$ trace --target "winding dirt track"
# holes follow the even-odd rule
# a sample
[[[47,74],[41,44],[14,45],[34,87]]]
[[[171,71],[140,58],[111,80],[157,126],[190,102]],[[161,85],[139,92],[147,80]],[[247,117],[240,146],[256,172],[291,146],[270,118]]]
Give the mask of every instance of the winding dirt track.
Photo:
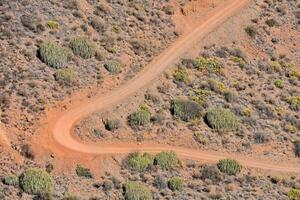
[[[156,58],[142,71],[134,78],[127,83],[112,91],[99,97],[99,96],[73,109],[67,111],[57,118],[50,128],[51,133],[56,145],[60,145],[67,150],[72,150],[76,155],[76,152],[87,155],[114,154],[126,154],[136,150],[144,152],[154,153],[164,150],[171,150],[177,153],[179,156],[195,160],[203,160],[211,162],[215,162],[228,156],[238,159],[244,166],[268,170],[284,172],[300,172],[300,167],[287,167],[269,164],[266,162],[251,161],[232,155],[226,155],[215,152],[208,152],[184,148],[178,147],[157,145],[143,144],[139,145],[135,144],[119,144],[89,145],[81,143],[72,137],[72,128],[82,118],[94,112],[107,109],[118,104],[139,90],[150,84],[170,66],[178,61],[182,55],[188,51],[204,37],[211,32],[230,17],[240,11],[249,4],[251,0],[233,0],[225,6],[221,8],[217,8],[196,28],[191,32],[182,36],[169,48]]]

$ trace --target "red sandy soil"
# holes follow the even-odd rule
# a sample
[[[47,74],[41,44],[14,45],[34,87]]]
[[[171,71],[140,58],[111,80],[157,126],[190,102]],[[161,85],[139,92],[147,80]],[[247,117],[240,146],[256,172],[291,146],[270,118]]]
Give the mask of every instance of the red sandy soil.
[[[38,131],[40,133],[34,141],[35,150],[40,157],[45,157],[51,151],[56,158],[60,159],[64,166],[71,165],[78,161],[88,163],[94,162],[96,158],[107,155],[118,154],[126,154],[135,151],[154,153],[167,150],[171,150],[177,153],[180,157],[185,158],[210,162],[216,162],[223,158],[232,157],[240,161],[243,166],[281,172],[295,172],[300,173],[300,167],[287,163],[275,164],[265,161],[252,160],[247,158],[236,155],[230,155],[214,152],[203,151],[165,145],[147,144],[104,144],[100,145],[84,144],[77,140],[72,135],[73,126],[84,117],[97,111],[106,110],[116,105],[150,84],[169,67],[176,63],[183,54],[187,52],[204,37],[225,21],[250,3],[250,0],[231,0],[223,2],[219,5],[208,15],[197,22],[195,21],[188,22],[186,29],[181,37],[172,45],[150,63],[145,69],[140,72],[131,80],[125,84],[107,93],[95,96],[89,99],[74,100],[70,106],[66,109],[54,109],[48,112],[47,120]],[[175,20],[183,22],[185,21],[175,16]],[[99,163],[97,163],[98,169],[99,172]],[[187,8],[189,11],[194,9]],[[95,168],[91,165],[91,169]]]

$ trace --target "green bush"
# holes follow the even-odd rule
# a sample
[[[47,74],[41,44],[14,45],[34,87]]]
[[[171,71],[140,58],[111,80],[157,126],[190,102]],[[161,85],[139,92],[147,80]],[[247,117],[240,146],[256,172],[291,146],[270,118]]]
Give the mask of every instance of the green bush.
[[[73,70],[68,68],[63,68],[65,69],[59,69],[54,75],[55,80],[61,85],[72,86],[72,85],[75,81],[75,77],[76,77]]]
[[[150,154],[146,153],[142,154],[136,153],[132,153],[127,157],[126,162],[129,168],[135,171],[142,172],[147,170],[153,163],[153,158]]]
[[[215,108],[208,110],[205,116],[205,121],[209,127],[218,131],[227,131],[236,129],[238,125],[238,120],[236,116],[231,111],[227,109],[218,108]]]
[[[165,151],[158,154],[154,157],[154,165],[156,165],[160,167],[160,168],[164,170],[168,170],[172,168],[173,167],[177,166],[179,163],[179,161],[176,154],[173,152],[165,152]]]
[[[52,179],[50,175],[45,171],[40,169],[32,169],[25,171],[19,178],[19,183],[21,188],[27,193],[37,195],[44,195],[50,193],[51,193],[53,186]]]
[[[239,173],[240,173],[242,167],[241,166],[236,160],[230,159],[222,159],[224,160],[220,160],[217,165],[220,171],[229,175],[235,175]]]
[[[207,58],[201,57],[196,60],[197,62],[196,68],[201,71],[204,72],[215,73],[219,73],[221,70],[223,66],[221,62],[218,59],[214,58]]]
[[[181,178],[177,177],[172,177],[168,182],[168,187],[173,191],[178,191],[182,190],[184,182]]]
[[[76,174],[80,177],[91,178],[93,178],[93,176],[90,170],[90,169],[84,167],[78,164],[76,167],[75,172],[76,170]]]
[[[127,182],[124,186],[125,192],[125,200],[153,200],[152,193],[149,188],[136,182],[135,182],[129,181],[131,182]]]
[[[96,48],[92,41],[84,37],[77,37],[73,39],[72,39],[69,45],[75,55],[78,55],[84,59],[88,59],[93,57],[94,55],[95,57],[96,49]]]
[[[257,36],[256,35],[258,34],[256,27],[252,26],[247,26],[245,29],[245,31],[249,36],[253,38]]]
[[[291,200],[300,200],[300,189],[291,189],[288,193],[288,198]]]
[[[59,68],[64,67],[66,63],[70,60],[71,56],[71,53],[69,49],[61,47],[53,43],[49,42],[43,42],[39,47],[38,52],[39,58],[45,63],[49,66],[55,68]]]
[[[283,88],[284,86],[284,81],[280,79],[276,79],[278,80],[275,80],[274,85],[278,88]]]
[[[178,82],[182,82],[187,83],[189,79],[187,70],[186,69],[182,67],[179,67],[175,70],[174,70],[173,74],[174,80]]]
[[[139,110],[133,113],[129,116],[129,123],[131,127],[143,126],[149,123],[151,118],[151,115],[148,109],[144,107],[140,107]]]
[[[108,62],[104,64],[104,66],[108,72],[109,71],[111,74],[115,75],[120,73],[121,71],[121,66],[120,62],[116,61],[108,61]]]
[[[172,101],[171,106],[171,111],[174,116],[178,117],[182,120],[184,121],[188,121],[201,117],[201,113],[202,109],[200,105],[197,103],[193,101],[182,99],[176,99]]]
[[[109,119],[105,121],[105,128],[109,131],[110,131],[114,132],[115,130],[120,128],[121,124],[120,125],[120,120],[116,119]]]
[[[55,29],[59,29],[59,23],[58,22],[53,20],[49,20],[48,22],[47,20],[47,25],[50,29],[55,30]]]

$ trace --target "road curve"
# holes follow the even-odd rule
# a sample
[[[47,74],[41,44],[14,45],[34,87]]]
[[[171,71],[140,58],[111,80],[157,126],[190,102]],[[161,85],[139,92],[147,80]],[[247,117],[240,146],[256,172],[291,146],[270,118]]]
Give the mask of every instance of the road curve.
[[[177,62],[182,55],[187,52],[205,36],[211,32],[229,18],[250,4],[251,0],[233,0],[222,8],[216,8],[199,26],[189,33],[183,35],[172,45],[156,58],[143,70],[127,83],[106,94],[96,97],[90,101],[72,109],[68,110],[56,119],[50,129],[51,135],[56,143],[62,147],[75,152],[86,154],[126,154],[135,151],[154,153],[165,150],[171,150],[177,153],[179,156],[195,160],[205,160],[211,162],[215,162],[223,158],[228,157],[228,155],[183,148],[179,147],[144,144],[139,145],[135,144],[92,145],[88,145],[81,143],[72,137],[72,128],[79,120],[88,115],[97,111],[103,110],[116,105],[146,86],[150,84],[169,67],[173,64]],[[300,172],[300,167],[287,167],[241,159],[231,155],[230,156],[239,160],[244,166],[283,172]]]

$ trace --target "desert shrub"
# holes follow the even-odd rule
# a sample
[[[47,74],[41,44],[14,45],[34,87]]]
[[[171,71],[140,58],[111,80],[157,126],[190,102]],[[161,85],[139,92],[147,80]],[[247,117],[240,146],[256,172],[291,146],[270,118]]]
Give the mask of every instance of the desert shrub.
[[[32,15],[23,15],[20,17],[22,25],[28,29],[35,33],[40,33],[44,31],[45,29],[45,27],[41,24],[40,23],[40,19],[39,19]]]
[[[173,6],[171,5],[167,5],[163,7],[163,11],[168,15],[173,15],[175,12],[175,10]]]
[[[229,175],[235,175],[239,173],[240,173],[242,167],[241,166],[236,160],[230,159],[222,159],[224,160],[220,160],[217,165],[220,171]]]
[[[104,64],[104,66],[108,72],[109,71],[111,74],[116,75],[114,74],[119,74],[121,71],[121,67],[122,69],[120,62],[116,61],[108,61],[108,62]]]
[[[181,178],[177,177],[172,177],[168,182],[168,187],[173,191],[178,191],[182,190],[184,182]]]
[[[202,169],[201,174],[202,179],[210,179],[213,183],[217,183],[221,181],[222,179],[222,175],[216,166],[212,165],[208,165],[206,166]]]
[[[164,121],[166,117],[164,111],[162,110],[158,110],[160,111],[157,111],[153,117],[151,119],[152,122],[158,124],[163,124]]]
[[[95,58],[99,61],[104,61],[106,59],[107,55],[105,51],[103,50],[97,49],[99,50],[96,50],[95,54]]]
[[[155,187],[156,187],[161,190],[167,188],[168,186],[168,184],[166,178],[162,177],[164,176],[159,175],[155,177],[154,183]]]
[[[125,193],[124,196],[125,196],[125,200],[153,200],[152,193],[149,188],[136,182],[133,182],[131,181],[124,184]]]
[[[117,129],[119,129],[121,125],[120,120],[116,119],[107,119],[105,122],[105,127],[108,131],[112,131],[112,132],[116,130]]]
[[[209,127],[210,127],[215,130],[220,131],[226,131],[233,130],[237,128],[238,122],[237,117],[231,111],[227,109],[217,108],[213,108],[209,110],[208,110],[205,116],[205,121]]]
[[[53,43],[49,42],[43,42],[39,47],[38,54],[40,59],[49,66],[55,68],[60,68],[62,67],[70,60],[71,56],[71,52],[66,48],[61,47]]]
[[[84,59],[88,59],[93,57],[94,55],[95,57],[96,49],[96,48],[93,42],[88,39],[84,37],[77,37],[73,39],[72,39],[69,45],[75,55],[78,55]]]
[[[3,184],[11,186],[16,186],[18,183],[18,177],[14,176],[7,176],[2,179]]]
[[[288,193],[288,198],[291,200],[300,200],[300,189],[291,189]]]
[[[231,103],[235,101],[236,101],[236,100],[238,96],[237,92],[233,90],[227,90],[224,94],[225,99],[227,102],[231,102]]]
[[[238,65],[238,66],[243,67],[247,64],[246,63],[244,59],[240,57],[234,56],[232,56],[231,59],[231,61]]]
[[[59,29],[59,25],[60,26],[58,22],[53,20],[49,20],[48,22],[47,20],[47,25],[50,29],[55,30],[55,29]]]
[[[127,164],[129,168],[135,171],[142,172],[147,170],[153,163],[153,158],[150,154],[146,153],[142,154],[138,153],[133,153],[129,155],[126,160],[126,164]]]
[[[293,109],[297,111],[299,111],[300,109],[300,96],[294,96],[287,98],[287,102],[289,103],[292,108]]]
[[[264,22],[270,27],[278,26],[278,22],[273,18],[269,19],[268,19]]]
[[[201,116],[201,112],[202,110],[201,106],[197,103],[193,101],[182,99],[176,99],[172,101],[171,106],[171,111],[174,116],[178,117],[182,120],[185,121],[189,121],[193,119],[198,118]]]
[[[299,79],[300,77],[300,71],[297,69],[293,69],[295,68],[291,69],[288,71],[288,72],[287,76],[293,79]]]
[[[65,193],[63,198],[61,199],[64,200],[79,200],[83,199],[78,196],[74,194],[68,192],[66,193]]]
[[[89,178],[93,178],[93,176],[90,170],[90,169],[84,167],[78,164],[76,167],[75,171],[77,175],[77,176],[82,177]]]
[[[245,31],[249,36],[253,38],[257,36],[256,35],[258,34],[256,27],[252,26],[247,26],[245,29]]]
[[[251,117],[252,113],[252,110],[250,108],[246,107],[242,110],[242,114],[247,117]]]
[[[174,70],[173,74],[174,80],[178,82],[182,82],[187,83],[189,79],[187,70],[186,69],[182,67],[179,67],[175,70]]]
[[[146,52],[148,50],[148,46],[146,41],[141,39],[134,39],[130,41],[130,43],[132,47],[135,54],[140,55],[144,52]]]
[[[209,79],[208,82],[208,84],[211,90],[217,93],[223,94],[228,91],[228,88],[222,83],[218,81],[213,79]]]
[[[268,135],[266,133],[259,131],[261,132],[256,132],[254,135],[254,139],[255,143],[260,144],[264,143],[268,141]]]
[[[300,157],[300,140],[298,140],[294,142],[294,147],[295,155],[298,157]]]
[[[199,143],[205,145],[209,143],[209,139],[200,132],[195,132],[194,135],[194,139]]]
[[[159,153],[154,157],[154,165],[156,165],[163,169],[164,170],[168,170],[177,165],[178,165],[179,161],[176,154],[173,152],[164,152],[166,151]]]
[[[278,88],[283,88],[284,86],[284,81],[280,79],[276,79],[278,80],[275,80],[274,85]]]
[[[197,69],[203,72],[214,73],[219,73],[221,70],[223,66],[221,62],[218,59],[214,58],[207,58],[201,57],[196,60],[197,62]]]
[[[206,101],[206,99],[210,94],[211,96],[211,91],[203,89],[194,89],[190,91],[189,94],[191,100],[198,103],[199,105],[203,105]]]
[[[52,180],[51,176],[45,171],[40,169],[30,169],[26,171],[19,177],[19,183],[21,188],[27,193],[37,195],[41,195],[49,193],[51,193],[53,187]]]
[[[68,68],[63,68],[65,69],[59,69],[56,73],[55,71],[54,77],[57,82],[61,85],[69,86],[73,86],[72,85],[75,81],[75,77],[76,77],[74,72],[73,70]]]
[[[149,123],[151,118],[151,115],[149,111],[146,107],[140,107],[139,110],[133,113],[129,116],[129,125],[132,127],[143,126]]]

